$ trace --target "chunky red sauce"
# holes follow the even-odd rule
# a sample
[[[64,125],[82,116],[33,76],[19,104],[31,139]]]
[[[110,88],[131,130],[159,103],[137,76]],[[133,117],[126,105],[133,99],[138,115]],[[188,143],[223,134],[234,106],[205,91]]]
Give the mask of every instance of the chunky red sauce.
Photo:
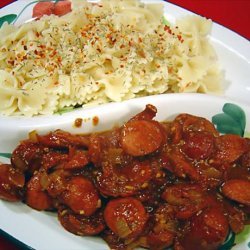
[[[164,249],[171,246],[176,250],[209,249],[218,249],[224,242],[230,230],[236,233],[241,232],[248,219],[250,208],[250,140],[234,135],[219,135],[213,124],[204,118],[182,113],[170,122],[160,122],[153,120],[157,111],[153,105],[147,105],[145,110],[133,117],[122,126],[106,132],[87,135],[75,135],[59,130],[43,135],[38,135],[20,143],[12,154],[11,164],[0,164],[0,198],[10,201],[22,201],[36,210],[51,210],[57,212],[59,221],[64,228],[74,234],[81,235],[99,235],[114,249],[132,249],[140,246],[151,249]]]

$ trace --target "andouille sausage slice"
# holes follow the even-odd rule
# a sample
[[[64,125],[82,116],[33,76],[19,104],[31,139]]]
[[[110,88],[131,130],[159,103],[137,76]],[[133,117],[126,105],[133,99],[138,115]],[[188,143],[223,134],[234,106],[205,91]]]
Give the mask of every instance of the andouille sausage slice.
[[[206,250],[217,249],[225,240],[228,234],[229,227],[228,222],[225,216],[221,210],[217,208],[210,208],[205,210],[201,213],[193,217],[192,218],[190,226],[190,231],[184,236],[181,244],[185,249],[194,250],[200,249],[198,250]]]
[[[42,184],[44,180],[42,180],[47,178],[46,174],[43,170],[39,172],[35,173],[29,181],[27,185],[26,196],[26,203],[31,207],[37,210],[48,210],[52,208],[53,207],[52,203],[52,199],[48,194]]]
[[[137,236],[143,232],[146,223],[148,219],[148,215],[144,207],[140,201],[135,198],[129,197],[124,198],[119,198],[109,201],[104,211],[104,218],[109,228],[121,238],[133,238]]]
[[[98,194],[96,189],[92,183],[91,181],[86,178],[78,176],[76,176],[71,179],[67,184],[66,188],[62,195],[62,198],[65,204],[71,208],[75,213],[83,215],[88,216],[92,215],[101,205],[101,201]]]
[[[80,147],[84,147],[82,148],[88,147],[89,143],[89,140],[87,136],[72,134],[70,133],[59,129],[59,130],[54,131],[42,136],[40,135],[36,138],[38,138],[38,142],[42,145],[44,145],[48,147],[57,148],[67,148],[71,146]]]
[[[103,231],[106,227],[103,216],[103,212],[102,211],[98,211],[91,216],[88,216],[76,214],[71,210],[70,209],[61,207],[58,211],[58,218],[62,226],[68,231],[72,233],[77,235],[84,236],[96,235]]]
[[[214,136],[210,133],[208,133],[196,131],[197,132],[190,132],[184,133],[184,144],[182,147],[182,149],[187,156],[193,159],[199,160],[208,158],[213,153],[214,149]]]
[[[248,149],[247,141],[243,138],[237,135],[229,134],[225,135],[223,135],[218,137],[215,141],[216,153],[214,157],[213,158],[214,164],[219,163],[217,164],[226,163],[231,163],[235,161],[243,155]]]
[[[170,204],[176,206],[176,217],[179,219],[187,219],[191,217],[199,211],[206,207],[206,195],[205,193],[199,185],[195,184],[187,184],[181,183],[168,187],[167,186],[165,190],[162,194],[162,198]]]
[[[12,201],[16,201],[21,200],[21,194],[20,192],[25,183],[25,179],[24,175],[17,170],[13,168],[10,164],[0,164],[0,198],[5,200]]]
[[[173,244],[174,238],[176,235],[177,230],[178,222],[175,216],[175,208],[172,206],[166,203],[164,203],[158,207],[153,216],[153,219],[154,225],[151,232],[145,236],[146,240],[145,241],[145,247],[149,248],[150,249],[156,249],[158,250],[165,249]]]
[[[147,104],[145,109],[141,112],[136,115],[130,119],[130,121],[135,120],[151,120],[155,117],[157,112],[157,108],[154,106],[150,104]]]
[[[42,146],[29,140],[28,140],[21,142],[15,149],[12,154],[11,159],[11,163],[13,167],[18,169],[22,172],[24,172],[28,169],[28,172],[32,173],[40,167],[40,161],[43,155],[46,150],[45,147]]]
[[[226,197],[230,199],[238,202],[245,205],[250,206],[250,181],[246,180],[237,179],[233,179],[225,182],[225,183],[222,187],[222,192]]]
[[[135,161],[128,165],[122,167],[122,166],[116,168],[112,165],[108,165],[103,168],[103,174],[98,176],[97,180],[97,184],[99,189],[101,193],[107,196],[112,196],[116,197],[120,196],[123,197],[130,196],[136,194],[140,190],[147,186],[149,182],[152,178],[152,170],[151,166],[148,162],[144,161],[144,162]]]
[[[216,129],[213,123],[212,123],[208,120],[205,118],[200,117],[184,113],[177,116],[174,121],[179,122],[182,126],[183,133],[184,132],[191,131],[195,132],[196,131],[201,131],[210,133],[214,135],[215,136],[219,136],[219,132]]]
[[[124,151],[129,154],[133,156],[143,156],[154,152],[159,149],[162,145],[164,141],[164,135],[162,131],[161,125],[156,122],[152,121],[140,120],[132,120],[124,125],[121,131],[121,144]]]

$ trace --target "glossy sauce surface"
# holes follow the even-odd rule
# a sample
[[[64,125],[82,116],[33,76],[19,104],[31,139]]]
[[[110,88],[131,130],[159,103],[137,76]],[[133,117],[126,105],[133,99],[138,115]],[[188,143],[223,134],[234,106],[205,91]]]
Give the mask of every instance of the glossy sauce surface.
[[[12,202],[20,200],[36,210],[48,210],[56,212],[61,225],[70,232],[81,236],[90,235],[100,235],[112,249],[132,249],[140,246],[152,249],[164,249],[170,246],[177,250],[186,249],[218,249],[224,242],[230,230],[236,233],[241,232],[248,220],[250,201],[250,176],[249,172],[250,162],[250,140],[234,135],[220,135],[211,122],[203,118],[187,114],[180,114],[173,121],[161,122],[154,120],[157,110],[153,105],[147,105],[144,111],[136,115],[120,127],[104,132],[85,135],[75,135],[59,130],[44,135],[32,134],[32,137],[20,143],[13,152],[10,164],[0,164],[0,198]]]

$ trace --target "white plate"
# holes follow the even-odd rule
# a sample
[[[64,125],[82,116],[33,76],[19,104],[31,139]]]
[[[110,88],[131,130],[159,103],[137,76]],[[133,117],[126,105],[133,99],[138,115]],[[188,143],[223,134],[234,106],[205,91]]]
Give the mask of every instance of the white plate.
[[[172,94],[140,98],[121,103],[111,104],[107,104],[94,108],[87,108],[75,111],[62,115],[28,118],[1,117],[0,122],[0,152],[10,153],[20,140],[26,138],[28,132],[35,129],[40,133],[42,133],[59,128],[75,133],[90,132],[100,130],[105,130],[123,122],[134,114],[142,110],[147,102],[156,105],[158,109],[157,119],[162,120],[177,114],[186,112],[205,117],[209,119],[214,115],[222,112],[223,104],[227,102],[238,103],[245,110],[246,114],[250,114],[250,85],[248,82],[250,78],[250,50],[249,41],[233,32],[217,24],[214,24],[211,39],[214,46],[217,52],[221,66],[224,69],[225,77],[229,84],[225,92],[225,99],[213,96],[197,94]],[[69,233],[62,228],[53,214],[44,212],[38,212],[30,208],[23,204],[11,203],[0,201],[0,228],[22,242],[29,246],[38,250],[51,249],[69,250],[92,249],[109,249],[107,246],[100,238],[80,237]],[[174,22],[174,18],[191,13],[183,9],[174,5],[164,2],[167,19]],[[16,2],[0,10],[0,16],[13,13],[18,14],[31,0],[25,0]],[[20,15],[17,25],[31,18],[32,4]],[[76,128],[73,126],[75,118],[83,118],[84,122],[82,128]],[[247,241],[236,247],[238,249],[248,249],[246,243],[250,241],[248,236]],[[95,115],[99,118],[99,122],[97,126],[93,126],[92,120]],[[250,132],[249,122],[247,125],[247,131]],[[18,130],[15,128],[18,123]]]
[[[239,101],[245,102],[250,104],[250,81],[249,83],[250,75],[250,43],[248,40],[234,32],[214,22],[211,35],[211,41],[217,53],[219,61],[225,75],[225,81],[226,89],[224,95]],[[193,13],[173,4],[166,2],[164,2],[166,17],[169,21],[174,22],[176,18],[185,15]],[[7,14],[19,14],[26,5],[33,2],[32,0],[20,0],[0,9],[0,17]],[[23,13],[18,18],[16,24],[18,25],[32,18],[32,9],[34,3],[25,9]],[[163,2],[160,0],[144,0],[144,2]],[[95,0],[89,0],[94,2]]]
[[[162,121],[173,117],[179,113],[190,113],[196,115],[205,117],[209,119],[214,115],[222,112],[223,105],[228,102],[238,104],[244,110],[246,115],[250,113],[250,106],[234,102],[230,99],[211,96],[203,94],[169,94],[139,98],[120,103],[112,103],[103,105],[93,108],[68,113],[63,116],[56,116],[52,118],[41,119],[37,118],[33,118],[28,121],[24,130],[30,130],[34,128],[36,123],[40,123],[37,127],[38,132],[49,130],[56,128],[62,128],[74,132],[87,132],[95,130],[101,130],[111,128],[115,125],[120,124],[125,121],[130,117],[144,109],[145,105],[149,103],[155,105],[158,110],[156,119]],[[9,203],[4,201],[0,201],[0,228],[26,244],[38,250],[53,250],[58,249],[63,250],[98,249],[102,250],[109,249],[105,243],[100,238],[80,237],[69,233],[62,228],[57,219],[52,213],[40,212],[34,210],[21,203]],[[76,117],[80,117],[87,121],[80,130],[72,127],[73,122]],[[234,248],[237,249],[248,249],[247,245],[250,240],[249,235],[247,241]],[[97,126],[92,126],[92,116],[98,116],[99,122]],[[250,123],[248,122],[246,126],[246,131],[250,132]],[[14,132],[6,130],[5,134],[10,135]],[[247,122],[250,118],[248,115]]]

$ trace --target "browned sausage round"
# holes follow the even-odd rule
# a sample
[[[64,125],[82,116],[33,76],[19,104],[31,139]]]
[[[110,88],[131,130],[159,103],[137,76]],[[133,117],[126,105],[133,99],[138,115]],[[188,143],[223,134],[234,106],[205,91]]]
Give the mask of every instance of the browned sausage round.
[[[240,160],[241,165],[246,168],[250,168],[250,151],[248,151],[244,154],[243,154]]]
[[[56,131],[48,133],[47,135],[42,135],[44,136],[39,135],[37,136],[38,140],[39,143],[48,147],[61,148],[67,148],[70,146],[84,147],[82,148],[88,147],[89,143],[89,140],[87,136],[82,135],[78,135],[72,134],[62,130],[56,130]]]
[[[43,178],[46,178],[46,173],[42,172],[36,172],[38,173],[34,174],[30,180],[27,185],[26,196],[26,203],[31,207],[37,210],[48,210],[52,208],[52,200],[45,190],[45,187],[42,186]]]
[[[199,160],[208,158],[213,152],[214,150],[214,137],[212,134],[203,132],[189,132],[184,134],[184,139],[185,143],[182,147],[182,149],[187,156],[193,159]]]
[[[250,206],[250,181],[246,180],[237,179],[233,179],[225,182],[225,183],[222,187],[222,193],[227,197],[232,200],[236,201],[245,205]]]
[[[183,132],[191,131],[195,132],[196,131],[202,131],[210,133],[214,135],[214,136],[218,136],[219,134],[219,133],[216,129],[213,123],[212,123],[208,120],[204,118],[188,114],[181,114],[176,117],[175,121],[179,122],[182,126]]]
[[[247,151],[248,147],[245,139],[240,137],[240,136],[228,134],[229,135],[223,135],[215,139],[216,152],[215,156],[213,158],[215,164],[217,163],[219,164],[227,162],[227,163],[231,163],[235,161],[236,160]]]
[[[87,179],[83,177],[77,176],[78,177],[73,177],[67,184],[66,188],[62,195],[62,198],[66,205],[68,205],[75,213],[83,215],[88,216],[92,215],[101,205],[101,201],[98,194],[96,189],[92,183],[92,182]]]
[[[21,189],[24,185],[25,179],[23,174],[19,172],[15,169],[9,164],[0,164],[0,198],[5,200],[12,201],[17,201],[21,199]]]
[[[145,161],[143,162],[135,161],[130,164],[125,166],[115,167],[111,165],[107,165],[103,171],[103,174],[98,177],[97,180],[98,187],[101,193],[105,195],[117,197],[120,196],[124,197],[133,195],[143,188],[148,185],[148,183],[152,177],[152,169],[149,163]]]
[[[143,156],[151,153],[155,151],[160,148],[164,141],[164,136],[162,132],[162,128],[156,122],[143,120],[134,120],[125,124],[121,132],[121,145],[125,152],[133,156]]]
[[[75,214],[72,210],[64,208],[59,208],[58,213],[58,218],[62,226],[68,231],[74,234],[83,236],[86,235],[96,235],[103,231],[105,229],[105,225],[103,215],[104,214],[100,211],[96,213],[91,216],[87,217],[84,215]]]
[[[150,249],[156,249],[158,250],[165,249],[173,244],[174,238],[176,234],[177,230],[178,222],[175,216],[175,208],[168,204],[166,203],[157,208],[157,209],[154,214],[153,219],[154,226],[153,227],[151,232],[145,237],[146,239],[146,245],[144,245]]]
[[[145,109],[141,112],[136,115],[130,119],[130,121],[135,120],[151,120],[155,117],[157,112],[157,108],[154,106],[150,104],[147,104]]]
[[[52,151],[51,151],[43,155],[42,156],[41,163],[41,167],[47,170],[48,170],[53,167],[55,167],[59,165],[63,162],[68,160],[69,157],[68,154],[60,152]]]
[[[69,170],[80,169],[86,166],[89,162],[89,158],[86,152],[82,150],[71,150],[73,151],[69,157],[69,160],[64,162],[60,167],[61,168],[66,169],[64,170]]]
[[[94,134],[90,136],[90,141],[88,150],[88,154],[91,162],[95,164],[97,166],[99,166],[101,162],[102,144],[102,138],[99,136],[95,134]]]
[[[137,236],[143,231],[148,218],[148,216],[144,207],[141,202],[136,199],[131,197],[125,198],[120,198],[109,201],[105,209],[104,214],[104,218],[109,228],[121,238],[132,238]]]
[[[189,218],[199,211],[203,209],[206,205],[206,204],[205,200],[206,196],[202,189],[199,185],[193,184],[176,184],[174,185],[166,188],[162,195],[162,198],[168,202],[169,204],[177,206],[176,211],[176,217],[180,219],[187,219]]]
[[[243,231],[244,227],[244,224],[246,221],[247,216],[246,216],[244,212],[235,206],[233,206],[230,202],[224,201],[223,204],[224,210],[226,211],[226,215],[228,219],[229,224],[232,231],[237,234]]]
[[[21,171],[25,171],[27,170],[31,173],[35,172],[34,171],[39,169],[40,165],[40,161],[42,156],[44,152],[44,147],[36,143],[30,142],[32,141],[27,140],[20,143],[13,152],[12,155],[11,159],[11,163],[13,166]]]
[[[59,197],[66,188],[67,180],[68,182],[67,178],[69,175],[70,174],[66,171],[59,169],[61,170],[57,170],[48,175],[48,183],[46,189],[49,195],[54,198]]]
[[[189,159],[182,154],[178,148],[174,148],[168,152],[168,158],[170,163],[171,163],[169,167],[167,166],[166,166],[169,170],[172,169],[173,173],[177,176],[183,178],[189,177],[190,179],[195,180],[199,180],[200,178],[199,172],[198,171],[196,167],[191,163]]]
[[[220,209],[214,208],[209,208],[198,215],[192,218],[190,226],[190,230],[184,237],[182,244],[185,247],[189,247],[186,249],[193,250],[206,250],[217,249],[225,240],[227,236],[229,228],[227,220],[223,213]]]

